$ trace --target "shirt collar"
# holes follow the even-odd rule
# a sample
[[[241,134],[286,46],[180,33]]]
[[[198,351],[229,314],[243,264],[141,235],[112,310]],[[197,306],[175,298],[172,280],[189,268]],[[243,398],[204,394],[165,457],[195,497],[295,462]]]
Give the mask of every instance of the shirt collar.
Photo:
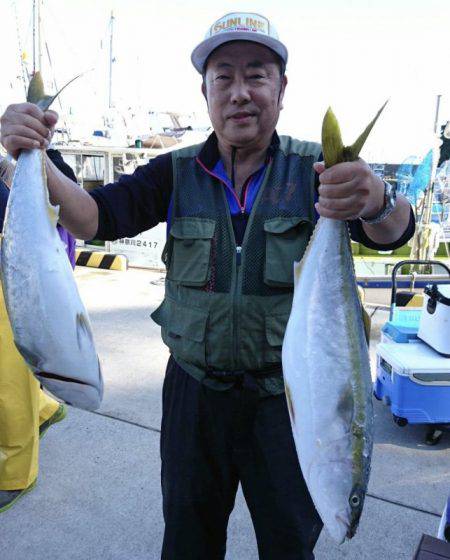
[[[198,158],[207,169],[213,170],[220,157],[216,133],[213,131],[207,139],[199,153]],[[270,158],[272,158],[280,143],[279,136],[275,130],[271,138],[271,142],[267,150],[267,155],[266,162],[268,162]]]

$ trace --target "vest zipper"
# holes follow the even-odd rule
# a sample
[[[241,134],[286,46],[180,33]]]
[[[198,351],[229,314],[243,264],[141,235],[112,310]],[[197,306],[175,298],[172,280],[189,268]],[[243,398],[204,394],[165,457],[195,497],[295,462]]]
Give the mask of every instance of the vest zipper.
[[[259,191],[254,202],[250,213],[242,246],[237,246],[235,242],[230,208],[226,196],[225,192],[223,192],[224,201],[227,209],[227,213],[229,229],[232,233],[232,240],[236,248],[236,259],[234,263],[234,273],[232,280],[234,283],[231,288],[233,296],[232,309],[233,338],[232,345],[232,361],[234,369],[238,369],[239,343],[238,345],[240,331],[239,320],[239,309],[241,305],[241,295],[239,290],[241,283],[241,273],[242,247],[246,242],[254,214],[266,185],[269,176],[271,171],[272,158],[269,158],[264,178],[260,186]],[[196,161],[206,173],[216,179],[232,192],[239,205],[241,213],[245,213],[248,191],[248,184],[245,185],[244,205],[241,205],[241,201],[234,189],[230,189],[229,185],[220,177],[205,166],[197,155]]]
[[[242,247],[240,246],[236,246],[236,262],[237,266],[240,266],[241,264],[241,257]]]
[[[244,214],[246,210],[247,197],[249,189],[249,185],[251,181],[251,175],[247,180],[243,188],[244,196],[244,200],[242,205],[241,200],[237,195],[234,187],[232,188],[219,176],[207,168],[201,161],[197,156],[196,160],[197,162],[207,174],[215,178],[227,188],[232,194],[236,200],[238,204],[241,214]]]
[[[243,192],[241,194],[241,198],[242,200],[242,194],[244,195],[243,198],[243,202],[241,205],[241,199],[240,201],[239,199],[240,206],[240,210],[241,214],[245,214],[247,201],[247,197],[249,189],[250,184],[252,181],[252,176],[250,176],[246,181],[244,184],[243,188]]]
[[[233,297],[233,368],[240,369],[242,365],[239,361],[240,318],[242,303],[242,268],[241,264],[242,260],[242,249],[245,247],[253,221],[254,216],[265,188],[269,176],[271,171],[271,167],[272,159],[270,159],[267,166],[264,177],[255,200],[252,206],[241,247],[236,245],[236,254]],[[240,206],[242,212],[245,212],[248,190],[248,181],[244,188],[246,188],[244,196],[244,206]],[[231,215],[228,211],[229,225],[232,230]]]
[[[232,309],[233,338],[232,345],[232,361],[234,369],[237,369],[238,353],[238,337],[237,333],[238,327],[238,298],[239,300],[240,268],[242,247],[235,244],[234,232],[233,234],[233,239],[236,249],[236,254],[234,266],[234,278],[233,276],[234,288],[232,287],[233,298]],[[220,177],[205,166],[197,155],[196,161],[207,174],[215,178],[227,188],[232,193],[239,205],[240,210],[242,214],[245,213],[245,206],[246,200],[243,207],[241,202],[234,189],[230,188],[228,184]],[[230,209],[225,192],[223,192],[226,207],[228,211],[227,213],[230,231],[233,232],[233,228]]]
[[[233,303],[233,360],[234,368],[237,368],[239,352],[238,343],[239,338],[238,334],[239,328],[239,315],[240,299],[239,288],[240,284],[241,264],[241,260],[242,246],[236,246],[236,256],[235,277]]]

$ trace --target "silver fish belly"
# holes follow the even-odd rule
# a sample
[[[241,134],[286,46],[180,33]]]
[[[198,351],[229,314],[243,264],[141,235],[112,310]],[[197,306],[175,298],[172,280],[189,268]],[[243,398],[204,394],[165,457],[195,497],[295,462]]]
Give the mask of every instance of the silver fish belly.
[[[331,536],[339,543],[353,536],[358,524],[368,483],[373,439],[372,387],[369,358],[359,298],[357,292],[348,229],[346,223],[321,217],[301,263],[295,263],[295,282],[293,304],[283,343],[282,357],[284,378],[293,434],[302,472],[316,508]]]
[[[63,244],[57,231],[58,208],[50,205],[45,172],[44,153],[40,150],[27,150],[20,153],[8,202],[1,248],[1,276],[5,301],[17,348],[41,384],[57,397],[77,407],[93,410],[98,407],[102,399],[103,383],[88,316],[79,296],[72,269]]]

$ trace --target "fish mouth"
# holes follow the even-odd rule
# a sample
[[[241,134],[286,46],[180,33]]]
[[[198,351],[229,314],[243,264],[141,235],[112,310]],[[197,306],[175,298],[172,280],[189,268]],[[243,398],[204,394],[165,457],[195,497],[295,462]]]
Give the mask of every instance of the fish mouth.
[[[339,528],[337,533],[340,533],[335,535],[336,540],[340,545],[344,542],[346,538],[350,539],[354,536],[356,529],[357,523],[355,527],[350,526],[350,521],[347,510],[343,510],[336,513],[335,518],[337,524]]]
[[[88,386],[92,386],[91,385],[80,380],[51,373],[47,372],[39,371],[40,372],[36,372],[36,376],[39,376],[40,378],[58,381],[73,383],[80,385]]]
[[[359,525],[360,519],[362,512],[363,500],[359,499],[357,507],[352,501],[350,501],[352,508],[350,519],[350,522],[346,525],[348,525],[347,538],[350,539],[354,536]],[[351,499],[352,500],[353,496]]]

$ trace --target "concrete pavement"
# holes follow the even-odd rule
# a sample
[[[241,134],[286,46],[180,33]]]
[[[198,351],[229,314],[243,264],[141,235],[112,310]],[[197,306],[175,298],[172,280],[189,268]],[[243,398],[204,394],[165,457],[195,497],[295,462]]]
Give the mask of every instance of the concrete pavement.
[[[91,316],[105,379],[105,398],[100,411],[93,413],[71,409],[66,420],[50,429],[41,446],[41,466],[38,487],[9,511],[0,516],[0,560],[97,560],[158,560],[163,531],[159,474],[159,433],[161,410],[161,390],[167,353],[159,338],[159,329],[148,316],[163,298],[162,274],[130,269],[125,273],[78,268],[76,273],[81,293]],[[432,449],[423,444],[424,428],[397,428],[384,405],[376,403],[376,435],[369,494],[359,531],[352,541],[339,547],[323,531],[316,549],[316,560],[411,560],[422,532],[436,534],[441,511],[450,488],[450,434]],[[240,493],[230,522],[227,560],[257,560],[255,537],[243,498]],[[375,317],[375,340],[377,328],[386,318],[381,310]]]

